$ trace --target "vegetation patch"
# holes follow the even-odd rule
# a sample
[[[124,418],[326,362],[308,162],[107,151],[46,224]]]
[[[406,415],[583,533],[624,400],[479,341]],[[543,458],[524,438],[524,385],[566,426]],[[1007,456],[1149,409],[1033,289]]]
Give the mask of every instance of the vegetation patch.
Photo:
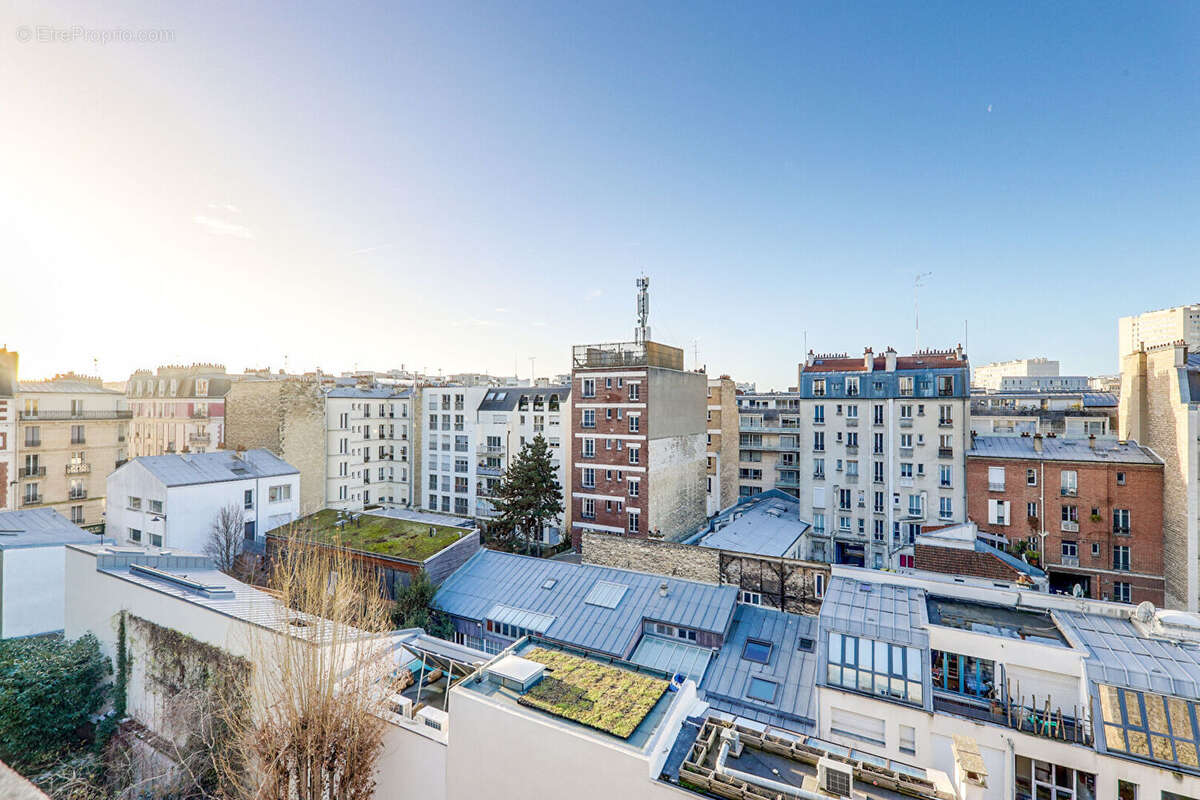
[[[387,517],[366,513],[361,514],[357,522],[347,520],[341,530],[337,526],[339,516],[336,510],[326,509],[302,518],[295,523],[296,537],[324,544],[338,545],[357,550],[383,555],[418,561],[423,561],[455,542],[463,535],[465,529]]]
[[[649,713],[668,688],[667,681],[559,651],[537,647],[521,653],[521,657],[544,664],[548,672],[542,680],[518,699],[520,703],[622,738],[628,738]]]

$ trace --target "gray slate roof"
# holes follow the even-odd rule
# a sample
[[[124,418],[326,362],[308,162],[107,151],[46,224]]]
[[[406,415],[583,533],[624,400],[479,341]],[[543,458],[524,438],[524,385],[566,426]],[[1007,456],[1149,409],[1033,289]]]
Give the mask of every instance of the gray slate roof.
[[[1200,644],[1181,644],[1171,641],[1142,635],[1129,619],[1070,611],[1060,611],[1055,614],[1076,632],[1092,656],[1085,662],[1089,678],[1095,681],[1128,688],[1184,697],[1200,697]]]
[[[1096,440],[1094,450],[1088,440],[1057,437],[1042,437],[1042,453],[1035,452],[1033,437],[976,435],[974,439],[974,444],[966,453],[968,457],[1006,458],[1057,461],[1068,461],[1139,464],[1151,465],[1164,463],[1150,451],[1131,439],[1122,445],[1116,440],[1105,438]]]
[[[737,587],[709,584],[592,565],[566,563],[482,549],[447,579],[436,594],[432,605],[448,614],[481,622],[497,604],[555,617],[542,633],[550,640],[627,658],[641,633],[644,619],[723,634],[731,619],[737,596]],[[599,580],[628,586],[614,608],[584,603],[586,597]],[[663,582],[669,587],[666,598],[658,593]]]
[[[883,583],[867,582],[844,577],[833,577],[823,599],[820,615],[821,629],[905,645],[926,646],[929,635],[923,629],[928,622],[925,593],[922,589]]]
[[[543,387],[498,387],[489,389],[482,398],[478,407],[478,411],[508,411],[516,409],[521,396],[528,397],[531,405],[536,396],[542,396],[547,402],[551,394],[557,394],[560,403],[565,403],[569,397],[571,389],[570,385]]]
[[[69,544],[90,544],[100,542],[100,537],[85,531],[72,523],[65,516],[50,508],[4,511],[0,512],[0,550],[23,548],[58,546]]]
[[[777,490],[770,490],[741,503],[718,517],[714,525],[726,519],[732,520],[720,529],[705,535],[696,543],[700,546],[736,552],[773,557],[781,557],[788,553],[811,525],[798,518],[799,501]]]
[[[398,389],[394,387],[383,387],[361,388],[354,386],[339,386],[328,391],[325,396],[336,398],[371,399],[398,399],[409,398],[413,396],[412,388]]]
[[[166,486],[178,486],[299,474],[299,470],[267,450],[259,448],[245,451],[240,459],[235,459],[233,451],[223,450],[207,453],[175,454],[137,457],[119,469],[127,469],[129,464],[141,464]],[[235,467],[244,467],[244,471],[234,472]]]
[[[809,732],[815,724],[816,676],[819,661],[815,648],[817,637],[817,617],[785,613],[777,610],[747,605],[738,605],[727,640],[713,661],[700,685],[706,699],[713,707],[726,712],[801,733]],[[770,704],[745,696],[750,677],[759,677],[777,684],[775,701]],[[747,638],[772,644],[767,664],[744,660],[743,653]],[[814,641],[814,650],[810,652],[799,650],[801,637]]]

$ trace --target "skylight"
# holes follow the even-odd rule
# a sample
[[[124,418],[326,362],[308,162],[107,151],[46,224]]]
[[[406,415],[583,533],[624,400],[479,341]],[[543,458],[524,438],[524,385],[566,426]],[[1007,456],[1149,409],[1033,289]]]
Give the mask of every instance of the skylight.
[[[588,593],[584,600],[586,604],[608,608],[616,608],[628,587],[622,584],[606,581],[598,581]]]
[[[743,659],[762,664],[768,664],[772,647],[771,643],[758,640],[747,640],[743,652]]]
[[[542,585],[542,589],[551,589],[557,584],[557,579],[552,578],[545,581]]]
[[[774,703],[777,686],[775,682],[756,677],[751,677],[747,686],[746,695],[748,698],[767,703]]]

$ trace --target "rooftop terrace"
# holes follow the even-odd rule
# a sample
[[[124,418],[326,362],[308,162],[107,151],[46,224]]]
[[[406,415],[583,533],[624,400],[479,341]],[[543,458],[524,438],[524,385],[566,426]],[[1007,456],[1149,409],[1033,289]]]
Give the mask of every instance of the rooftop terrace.
[[[429,515],[412,519],[368,512],[349,514],[332,509],[326,509],[296,520],[295,527],[297,535],[324,544],[333,544],[368,553],[419,562],[427,559],[456,542],[473,529],[468,527],[436,523],[428,519]]]
[[[652,366],[678,370],[684,370],[683,349],[677,348],[651,341],[645,343],[623,342],[581,345],[573,346],[573,367],[578,368],[599,368]]]
[[[929,596],[927,600],[929,623],[1000,637],[1027,640],[1035,643],[1070,647],[1069,643],[1048,613],[943,597]]]

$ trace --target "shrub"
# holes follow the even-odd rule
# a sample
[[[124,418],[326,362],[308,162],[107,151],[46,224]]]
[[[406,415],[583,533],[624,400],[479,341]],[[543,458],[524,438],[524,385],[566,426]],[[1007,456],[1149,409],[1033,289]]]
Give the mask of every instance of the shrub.
[[[88,724],[105,702],[109,688],[105,680],[112,670],[109,660],[101,654],[98,641],[90,632],[72,642],[59,637],[0,641],[0,759],[22,772],[29,772],[46,766],[74,747],[89,742]]]

